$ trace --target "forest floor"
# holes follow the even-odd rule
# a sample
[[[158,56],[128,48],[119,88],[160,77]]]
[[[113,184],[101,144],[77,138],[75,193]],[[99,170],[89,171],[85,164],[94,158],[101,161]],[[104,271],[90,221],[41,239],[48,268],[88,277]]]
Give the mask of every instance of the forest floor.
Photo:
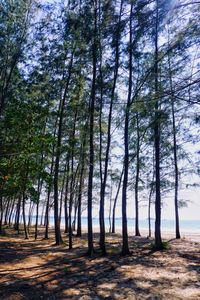
[[[171,239],[169,242],[169,249],[158,252],[154,252],[150,250],[149,245],[151,241],[143,237],[130,237],[130,244],[131,256],[122,257],[120,254],[121,244],[121,238],[119,234],[107,234],[106,239],[108,251],[108,255],[104,258],[98,253],[90,257],[84,256],[87,248],[87,236],[84,234],[82,238],[74,237],[74,249],[69,251],[67,247],[67,240],[60,246],[54,246],[53,231],[49,240],[43,240],[43,228],[39,229],[40,233],[37,241],[35,241],[32,234],[29,240],[25,240],[22,234],[18,235],[12,230],[7,228],[4,235],[0,237],[0,299],[18,300],[25,299],[29,300],[34,299],[76,299],[85,300],[112,299],[119,300],[150,299],[154,300],[163,299],[176,299],[195,300],[200,299],[200,240],[189,238],[188,237],[180,240]],[[98,234],[95,232],[95,240],[96,248],[98,245]]]

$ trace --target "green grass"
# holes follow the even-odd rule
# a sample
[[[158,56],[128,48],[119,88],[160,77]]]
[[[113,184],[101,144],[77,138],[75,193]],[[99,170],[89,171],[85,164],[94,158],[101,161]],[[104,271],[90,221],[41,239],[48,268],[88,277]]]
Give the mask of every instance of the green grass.
[[[64,268],[64,272],[67,273],[71,272],[70,271],[70,267],[69,266],[65,266]]]
[[[110,254],[119,254],[120,253],[120,249],[116,247],[115,248],[111,248],[107,249],[107,253]]]
[[[170,249],[170,247],[169,242],[165,241],[162,241],[161,249],[159,250],[166,250]],[[155,244],[155,242],[153,242],[149,244],[148,248],[151,250],[158,250]]]

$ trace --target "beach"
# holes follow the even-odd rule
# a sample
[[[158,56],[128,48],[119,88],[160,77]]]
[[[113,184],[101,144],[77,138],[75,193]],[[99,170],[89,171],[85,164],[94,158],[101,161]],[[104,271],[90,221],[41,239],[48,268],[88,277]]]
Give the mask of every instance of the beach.
[[[34,241],[33,230],[29,240],[25,240],[23,234],[19,235],[7,228],[4,236],[0,236],[0,299],[78,299],[83,300],[112,299],[120,300],[125,299],[178,299],[193,300],[200,299],[200,238],[199,234],[182,233],[183,238],[179,240],[174,239],[172,232],[163,233],[164,240],[168,241],[168,249],[157,252],[152,251],[150,244],[153,240],[146,237],[146,232],[142,232],[142,237],[129,236],[129,242],[131,255],[124,257],[120,255],[121,237],[119,233],[106,235],[106,242],[108,254],[103,258],[99,252],[90,257],[85,256],[87,248],[87,234],[83,234],[82,238],[73,237],[73,249],[69,251],[67,237],[63,232],[64,243],[60,246],[54,246],[53,230],[51,229],[49,241],[43,239],[44,228],[39,228],[39,239]],[[95,249],[98,249],[98,233],[95,233]]]

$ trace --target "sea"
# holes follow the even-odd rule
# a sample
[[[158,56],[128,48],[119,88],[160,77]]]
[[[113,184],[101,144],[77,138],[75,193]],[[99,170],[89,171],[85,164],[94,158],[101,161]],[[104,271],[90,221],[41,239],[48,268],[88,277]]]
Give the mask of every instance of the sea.
[[[191,233],[197,234],[198,232],[200,235],[200,220],[180,220],[180,229],[182,232]],[[161,230],[164,232],[174,232],[175,228],[175,220],[162,219],[161,224]],[[140,230],[147,231],[148,231],[148,219],[144,219],[139,221],[139,226]],[[135,221],[136,220],[132,218],[128,218],[127,220],[128,230],[130,231],[134,231]],[[122,225],[122,219],[120,218],[116,218],[115,221],[115,227],[117,232],[121,231]],[[99,219],[97,218],[93,218],[93,226],[97,231],[99,227]],[[83,229],[87,229],[87,219],[86,217],[82,217],[82,225]],[[110,223],[108,218],[105,218],[105,223],[106,231],[109,231]],[[53,216],[50,216],[49,221],[49,225],[52,226],[54,225],[54,220]],[[151,230],[154,231],[155,220],[151,218]],[[64,227],[65,221],[63,216],[61,219],[61,227],[65,228]],[[33,223],[34,225],[34,220],[35,218],[33,217]],[[40,216],[39,218],[39,223],[40,221]]]

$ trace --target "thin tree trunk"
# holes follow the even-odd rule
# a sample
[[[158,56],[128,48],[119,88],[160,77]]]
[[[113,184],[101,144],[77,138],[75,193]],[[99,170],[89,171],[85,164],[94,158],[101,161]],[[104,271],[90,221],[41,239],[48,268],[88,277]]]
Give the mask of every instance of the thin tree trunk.
[[[23,192],[22,199],[22,209],[23,219],[24,231],[25,235],[25,239],[29,239],[28,232],[26,224],[26,220],[25,209],[25,192]]]
[[[175,118],[174,107],[174,103],[172,99],[172,111],[173,129],[173,134],[174,152],[174,160],[175,178],[175,193],[174,197],[175,209],[175,213],[176,231],[176,239],[180,239],[181,238],[180,234],[179,221],[179,217],[178,200],[178,196],[179,180],[178,169],[177,154],[177,150],[176,133],[176,127]]]
[[[139,119],[138,112],[136,117],[137,129],[137,141],[136,158],[136,170],[135,187],[135,236],[140,236],[139,225],[139,203],[138,190],[139,182],[140,164],[140,158],[139,154],[140,148],[140,142],[139,125]]]
[[[73,61],[74,52],[72,52],[71,59],[68,72],[68,76],[65,88],[63,97],[61,100],[59,115],[58,130],[57,137],[56,150],[56,154],[54,172],[54,217],[55,235],[56,245],[60,245],[62,241],[60,226],[59,212],[59,208],[58,201],[59,203],[58,194],[58,186],[59,170],[59,166],[61,151],[62,132],[63,122],[63,116],[66,99],[72,71]]]
[[[153,186],[151,186],[150,193],[149,192],[148,207],[148,228],[149,232],[148,236],[151,237],[151,201],[153,190]]]
[[[29,233],[29,229],[31,221],[31,215],[33,203],[34,202],[30,201],[29,209],[28,218],[28,226],[27,224],[28,231]]]
[[[151,207],[152,199],[152,195],[154,191],[154,184],[155,170],[154,155],[154,150],[153,152],[153,166],[152,175],[153,173],[152,177],[152,181],[149,195],[148,208],[148,221],[149,235],[147,236],[151,237]]]
[[[69,249],[72,249],[72,221],[71,217],[72,211],[73,193],[73,178],[71,178],[70,187],[70,191],[69,206]],[[73,172],[73,161],[71,164],[71,172]]]
[[[40,178],[38,180],[38,190],[37,188],[38,197],[36,205],[36,216],[35,231],[35,240],[37,239],[38,233],[38,225],[39,211],[40,195],[42,187],[43,182],[42,182]],[[42,160],[43,162],[43,158],[42,156]]]
[[[81,155],[81,166],[79,184],[78,199],[78,203],[77,220],[77,236],[80,237],[81,237],[82,233],[81,219],[82,205],[82,193],[84,185],[84,178],[85,160],[86,151],[85,149],[87,140],[86,139],[87,132],[88,126],[88,121],[87,119],[85,126],[84,131],[82,148]]]
[[[63,201],[63,196],[65,185],[66,174],[67,164],[67,159],[66,161],[64,171],[63,179],[62,184],[61,190],[60,203],[60,209],[59,214],[60,224],[61,222],[62,213]]]
[[[155,190],[156,194],[155,205],[155,249],[158,250],[162,249],[161,228],[161,201],[160,180],[160,128],[159,107],[159,101],[157,100],[155,104],[155,118],[154,135],[155,141],[154,139],[155,155],[155,172],[156,186]],[[155,94],[158,95],[158,21],[158,2],[156,1],[156,14],[155,35],[155,67],[154,71],[155,77]]]
[[[103,101],[103,88],[104,82],[103,84],[102,63],[102,55],[101,34],[101,25],[100,27],[101,21],[101,1],[98,1],[99,21],[98,27],[99,29],[99,33],[98,31],[99,37],[98,45],[99,47],[99,56],[100,64],[99,68],[100,80],[100,108],[99,125],[100,137],[99,135],[100,141],[99,139],[100,144],[99,151],[100,173],[100,198],[99,215],[100,235],[99,245],[103,255],[107,254],[106,253],[105,242],[105,227],[104,212],[105,192],[105,185],[104,187],[106,173],[105,175],[108,157],[105,158],[105,166],[103,171],[102,154],[103,135],[102,128],[102,121]],[[107,148],[108,146],[109,140],[107,140]],[[107,150],[106,153],[107,155]]]
[[[95,110],[96,90],[96,82],[97,60],[97,5],[96,0],[93,1],[94,15],[94,37],[92,51],[93,66],[92,85],[91,93],[90,108],[89,130],[89,148],[90,146],[89,153],[89,167],[88,188],[88,203],[87,207],[88,215],[88,249],[87,253],[88,255],[92,255],[94,251],[93,240],[93,236],[92,215],[92,205],[93,191],[92,193],[93,188],[93,184],[94,162],[94,114]]]
[[[47,239],[49,238],[48,233],[49,235],[49,212],[50,202],[50,198],[52,186],[52,179],[54,164],[54,147],[53,145],[52,158],[51,162],[50,177],[50,181],[48,186],[47,199],[46,207],[45,218],[45,237],[43,238]]]
[[[111,180],[111,188],[110,197],[109,212],[109,233],[111,233],[111,229],[112,225],[111,220],[111,214],[112,200],[112,178]]]
[[[122,7],[123,1],[121,1],[119,18],[118,23],[119,27],[118,28],[116,41],[115,56],[115,62],[114,73],[113,84],[111,92],[111,99],[110,103],[108,121],[107,140],[106,151],[105,160],[104,171],[101,164],[101,182],[100,203],[100,209],[99,213],[100,225],[100,247],[103,255],[107,254],[106,253],[105,242],[105,228],[104,213],[106,185],[107,181],[108,171],[109,156],[110,152],[111,138],[112,113],[113,111],[113,103],[115,95],[116,84],[118,76],[119,62],[120,39],[120,27],[122,11]],[[101,123],[101,119],[100,122],[100,150],[101,152],[102,144],[102,136]],[[102,161],[102,156],[100,151],[100,161]]]
[[[15,200],[14,198],[12,204],[12,205],[9,216],[9,221],[8,222],[10,228],[11,225],[11,220],[14,213],[12,212],[14,212]]]
[[[180,239],[181,238],[180,233],[179,222],[179,218],[178,199],[179,179],[178,161],[177,156],[177,144],[176,125],[175,113],[174,102],[174,97],[173,86],[172,77],[171,66],[170,57],[168,53],[169,74],[170,80],[171,100],[172,118],[173,138],[173,151],[174,161],[175,181],[174,201],[175,211],[175,229],[176,239]]]
[[[84,180],[83,176],[84,172],[84,163],[83,161],[80,175],[79,189],[78,198],[78,203],[77,220],[77,236],[80,237],[81,237],[82,233],[81,220],[81,215],[82,199],[82,191],[84,184]]]
[[[74,219],[72,225],[73,223],[72,230],[75,231],[76,231],[77,216],[78,210],[78,202],[79,186],[79,176],[81,175],[76,175],[77,179],[76,177],[76,182],[74,187],[75,191],[74,207]]]
[[[14,229],[18,231],[19,234],[19,225],[20,215],[21,203],[21,199],[20,195],[18,201],[17,205],[16,216],[15,220]]]
[[[132,62],[133,55],[132,42],[133,42],[132,37],[132,30],[133,8],[133,3],[131,3],[130,17],[129,22],[130,33],[129,40],[129,80],[128,95],[126,108],[125,115],[124,138],[124,174],[122,192],[122,255],[126,255],[130,253],[129,249],[128,240],[127,219],[127,188],[128,182],[129,160],[129,118],[131,101],[132,91],[132,67],[133,69]]]
[[[119,193],[121,186],[123,176],[124,170],[124,168],[123,168],[121,173],[119,182],[116,194],[114,201],[113,207],[112,220],[112,233],[115,233],[115,213],[117,201],[119,194]]]
[[[1,209],[0,216],[0,233],[2,233],[2,229],[3,217],[3,198],[1,194],[0,196],[0,211]]]
[[[14,207],[14,211],[12,216],[11,219],[11,224],[13,224],[13,228],[14,228],[15,220],[16,220],[17,208],[17,204],[15,203]]]
[[[72,140],[71,151],[71,173],[70,190],[69,207],[69,249],[72,249],[72,218],[71,213],[72,215],[72,209],[74,194],[74,184],[75,180],[74,167],[74,160],[75,136],[76,127],[77,113],[77,109],[76,109],[74,117],[74,121],[72,134],[71,136]]]
[[[10,199],[7,199],[7,203],[5,211],[4,220],[4,225],[7,225],[7,220],[8,214],[10,203]]]
[[[40,226],[44,225],[43,224],[43,222],[45,215],[44,217],[45,207],[45,203],[44,201],[42,208],[42,210],[40,222]]]
[[[48,188],[47,201],[46,207],[45,220],[46,223],[45,224],[45,239],[48,239],[49,237],[49,214],[50,198],[51,191],[51,187],[50,184]]]
[[[69,177],[69,157],[67,157],[67,175],[65,189],[65,197],[64,202],[65,218],[65,233],[68,233],[69,231],[69,223],[68,208],[68,193]]]

